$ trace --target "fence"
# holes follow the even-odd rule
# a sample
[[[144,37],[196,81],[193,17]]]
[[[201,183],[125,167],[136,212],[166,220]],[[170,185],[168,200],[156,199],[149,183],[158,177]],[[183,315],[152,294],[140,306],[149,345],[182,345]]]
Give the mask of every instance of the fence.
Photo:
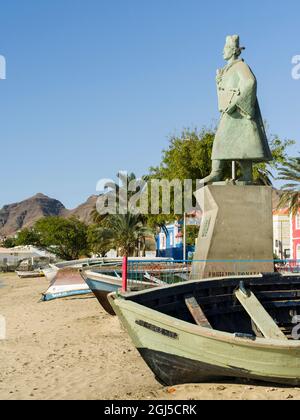
[[[129,286],[146,282],[159,286],[175,284],[190,280],[196,280],[222,277],[239,276],[256,276],[268,272],[277,272],[283,274],[300,274],[300,260],[247,260],[243,261],[239,260],[214,260],[200,261],[196,260],[192,261],[188,260],[174,261],[148,260],[150,261],[127,261],[127,274],[126,278]],[[119,276],[121,277],[125,274],[119,266]]]
[[[190,270],[191,266],[190,262],[178,261],[171,260],[169,261],[148,261],[138,262],[132,261],[128,262],[128,271],[127,278],[130,283],[137,283],[140,281],[149,282],[158,285],[164,285],[180,283],[189,279]]]

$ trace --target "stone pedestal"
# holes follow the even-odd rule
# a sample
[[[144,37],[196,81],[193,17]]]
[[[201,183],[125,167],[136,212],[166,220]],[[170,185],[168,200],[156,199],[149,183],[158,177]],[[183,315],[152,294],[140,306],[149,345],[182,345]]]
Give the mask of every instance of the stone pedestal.
[[[195,195],[203,211],[203,217],[196,249],[192,271],[192,280],[239,275],[255,275],[267,272],[274,272],[273,253],[272,192],[272,188],[263,186],[228,186],[211,185],[197,191]]]

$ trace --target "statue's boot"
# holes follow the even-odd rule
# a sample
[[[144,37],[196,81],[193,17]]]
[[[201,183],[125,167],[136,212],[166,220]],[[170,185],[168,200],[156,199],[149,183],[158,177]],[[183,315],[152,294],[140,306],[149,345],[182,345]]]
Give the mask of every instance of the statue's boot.
[[[239,163],[241,167],[242,175],[242,177],[237,180],[240,182],[244,182],[249,184],[253,184],[253,165],[252,161],[240,161]]]
[[[222,181],[224,165],[224,161],[214,160],[212,162],[212,171],[210,175],[200,181],[200,184],[206,185],[211,183],[218,182]]]

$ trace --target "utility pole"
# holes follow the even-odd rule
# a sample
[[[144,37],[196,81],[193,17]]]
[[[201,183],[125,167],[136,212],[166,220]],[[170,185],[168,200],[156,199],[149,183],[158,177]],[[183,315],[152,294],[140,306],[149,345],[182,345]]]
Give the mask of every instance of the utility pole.
[[[183,232],[184,230],[183,235],[183,259],[185,262],[186,258],[186,248],[187,250],[186,243],[186,213],[184,213],[184,221]]]
[[[281,229],[281,260],[285,259],[284,258],[283,251],[283,221],[280,221]]]

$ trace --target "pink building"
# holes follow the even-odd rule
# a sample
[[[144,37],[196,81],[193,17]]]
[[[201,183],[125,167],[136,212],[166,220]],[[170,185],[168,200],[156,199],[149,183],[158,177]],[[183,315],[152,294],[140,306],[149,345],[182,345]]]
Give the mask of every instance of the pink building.
[[[291,258],[295,260],[300,260],[300,209],[297,215],[298,216],[291,216],[291,249],[292,253]]]

